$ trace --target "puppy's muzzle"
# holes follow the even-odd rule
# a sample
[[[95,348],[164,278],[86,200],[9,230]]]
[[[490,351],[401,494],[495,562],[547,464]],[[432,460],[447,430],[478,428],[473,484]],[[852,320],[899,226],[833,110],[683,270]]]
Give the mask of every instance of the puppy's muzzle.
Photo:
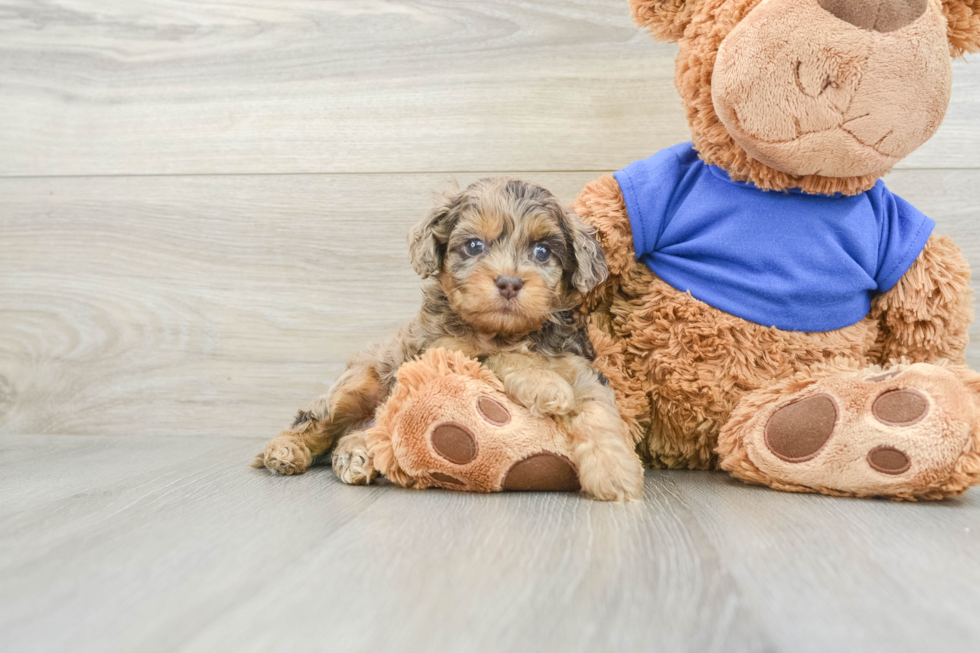
[[[510,276],[498,276],[495,281],[495,284],[498,289],[500,294],[506,299],[512,299],[518,295],[519,291],[523,288],[524,282],[521,278]]]

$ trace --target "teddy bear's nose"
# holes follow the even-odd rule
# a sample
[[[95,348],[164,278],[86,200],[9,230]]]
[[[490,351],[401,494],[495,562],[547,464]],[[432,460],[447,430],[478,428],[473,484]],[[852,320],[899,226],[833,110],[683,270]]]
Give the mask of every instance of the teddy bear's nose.
[[[924,14],[927,8],[928,0],[818,0],[820,5],[834,16],[865,30],[881,32],[891,32],[910,24]]]

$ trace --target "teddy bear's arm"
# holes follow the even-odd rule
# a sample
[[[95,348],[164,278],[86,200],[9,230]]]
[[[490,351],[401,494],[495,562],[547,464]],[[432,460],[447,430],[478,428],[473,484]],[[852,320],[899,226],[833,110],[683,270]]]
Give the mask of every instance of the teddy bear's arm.
[[[970,266],[952,239],[947,236],[933,235],[911,267],[892,289],[878,297],[872,304],[872,315],[879,321],[880,329],[874,352],[875,356],[881,364],[900,357],[906,357],[912,362],[934,362],[940,359],[947,359],[953,362],[963,362],[968,341],[968,330],[973,318],[972,291],[970,284]]]

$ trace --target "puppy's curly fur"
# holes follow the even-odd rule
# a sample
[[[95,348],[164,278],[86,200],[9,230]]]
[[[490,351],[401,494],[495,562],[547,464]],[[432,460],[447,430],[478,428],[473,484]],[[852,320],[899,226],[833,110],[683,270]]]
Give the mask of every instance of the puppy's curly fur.
[[[590,362],[596,356],[577,310],[583,296],[607,278],[606,261],[593,229],[542,187],[514,179],[488,178],[442,196],[426,217],[412,229],[408,238],[413,267],[425,281],[422,307],[415,319],[391,339],[354,356],[333,388],[258,454],[252,466],[288,475],[302,473],[335,444],[332,459],[334,471],[347,484],[368,484],[376,475],[362,432],[377,408],[392,392],[398,367],[429,349],[439,347],[458,350],[481,361],[498,375],[511,397],[539,416],[561,416],[566,424],[583,489],[597,499],[618,500],[637,498],[642,488],[642,467],[627,429],[618,412],[614,393]]]

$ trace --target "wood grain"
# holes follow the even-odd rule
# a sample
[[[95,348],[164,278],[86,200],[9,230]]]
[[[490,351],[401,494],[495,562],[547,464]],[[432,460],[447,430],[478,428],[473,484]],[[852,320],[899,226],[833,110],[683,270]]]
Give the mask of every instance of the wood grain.
[[[405,172],[495,170],[555,171],[616,169],[690,137],[673,83],[675,46],[654,43],[631,23],[626,0],[380,1],[245,0],[188,2],[175,0],[6,0],[0,8],[0,176],[335,172]],[[957,61],[951,109],[938,135],[900,165],[907,168],[973,168],[980,145],[980,68]]]
[[[340,372],[348,356],[370,342],[390,335],[417,311],[419,281],[409,266],[404,239],[408,229],[429,207],[432,189],[448,186],[447,175],[335,175],[183,177],[0,180],[0,260],[5,261],[0,290],[0,431],[30,433],[112,435],[191,434],[261,436],[276,432],[296,410],[321,393]],[[901,171],[888,180],[892,187],[940,222],[941,230],[956,237],[974,266],[980,266],[975,190],[980,184],[980,171]],[[528,175],[569,202],[594,173],[549,173]],[[969,363],[980,368],[980,349],[975,343],[969,350]],[[464,184],[481,175],[463,174],[457,179]]]
[[[0,427],[11,432],[108,434],[205,433],[253,435],[274,433],[337,376],[348,356],[369,342],[392,334],[418,310],[419,282],[407,261],[405,233],[430,207],[432,188],[447,185],[447,175],[364,176],[182,177],[0,180],[0,260],[4,260],[0,291]],[[542,181],[570,198],[592,175],[541,175]]]
[[[973,608],[978,600],[980,497],[974,493],[947,505],[914,505],[793,495],[738,485],[722,474],[648,471],[644,502],[627,505],[598,504],[569,494],[476,494],[342,486],[325,467],[296,478],[274,477],[240,464],[258,442],[220,438],[129,438],[0,435],[0,651],[70,650],[76,653],[323,650],[336,651],[593,651],[764,652],[976,650],[980,632]]]
[[[980,626],[974,617],[980,591],[970,575],[980,562],[980,493],[971,492],[961,499],[942,504],[902,504],[872,501],[842,501],[814,495],[789,496],[762,488],[746,488],[721,474],[706,474],[696,481],[676,475],[678,498],[687,505],[740,588],[744,600],[753,605],[776,650],[819,653],[825,651],[975,651],[980,645]]]
[[[395,330],[417,310],[418,282],[407,261],[405,233],[454,174],[463,184],[496,170],[536,180],[569,202],[588,180],[689,137],[673,84],[675,46],[655,44],[632,25],[625,0],[200,0],[1,0],[0,19],[0,651],[160,652],[266,651],[676,651],[681,652],[978,651],[980,492],[940,505],[903,505],[784,494],[742,486],[721,474],[648,472],[643,503],[614,507],[567,495],[476,495],[343,486],[322,466],[299,478],[277,478],[244,466],[265,440],[338,375],[349,353]],[[890,187],[938,221],[980,268],[979,72],[974,59],[956,62],[952,105],[940,132],[887,179]],[[980,370],[980,327],[974,324],[967,362]]]

